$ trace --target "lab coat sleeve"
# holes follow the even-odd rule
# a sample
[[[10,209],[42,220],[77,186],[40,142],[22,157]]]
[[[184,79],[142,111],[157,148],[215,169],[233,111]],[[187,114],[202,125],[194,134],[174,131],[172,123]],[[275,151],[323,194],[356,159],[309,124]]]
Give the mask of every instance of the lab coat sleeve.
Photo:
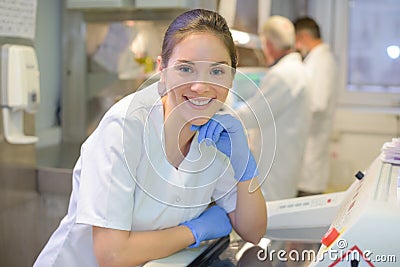
[[[237,190],[236,188],[237,182],[234,178],[234,171],[229,163],[229,159],[227,157],[225,161],[227,168],[225,168],[218,181],[216,187],[212,196],[212,199],[215,200],[216,204],[225,209],[228,214],[236,209]]]
[[[261,83],[260,88],[246,103],[246,105],[241,106],[236,112],[246,129],[258,129],[261,127],[274,123],[274,117],[279,117],[282,112],[289,106],[293,98],[292,93],[289,87],[282,77],[278,73],[269,72]]]
[[[125,124],[124,118],[111,115],[102,120],[99,126],[84,144],[81,151],[81,171],[80,182],[77,205],[77,217],[76,222],[79,223],[121,230],[131,230],[135,183],[134,177],[141,153],[141,134],[139,129],[143,129],[139,122],[131,121],[128,128]]]

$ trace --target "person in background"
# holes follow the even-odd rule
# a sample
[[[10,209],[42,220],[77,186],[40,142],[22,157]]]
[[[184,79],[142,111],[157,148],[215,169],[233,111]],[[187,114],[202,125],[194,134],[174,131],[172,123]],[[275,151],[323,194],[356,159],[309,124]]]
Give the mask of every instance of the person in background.
[[[127,266],[135,266],[168,256],[187,247],[198,247],[200,242],[228,235],[233,228],[244,240],[257,243],[266,232],[266,205],[260,189],[249,190],[250,184],[258,188],[256,163],[249,149],[244,131],[239,120],[228,114],[215,114],[224,103],[233,79],[237,62],[234,44],[225,19],[215,12],[196,8],[179,15],[170,25],[165,34],[158,66],[160,73],[160,80],[124,98],[111,107],[95,130],[82,146],[80,155],[73,172],[73,187],[68,212],[35,262],[34,267]]]
[[[306,147],[304,162],[301,174],[298,181],[298,196],[303,196],[323,193],[327,188],[329,176],[329,143],[337,97],[337,68],[334,56],[329,46],[322,41],[319,26],[312,18],[307,17],[303,17],[294,22],[296,34],[296,49],[302,54],[307,72],[310,78],[311,108],[312,115],[309,134]]]
[[[260,180],[262,180],[262,190],[267,200],[275,200],[295,197],[297,193],[297,177],[301,169],[304,149],[307,136],[310,114],[308,106],[308,83],[306,71],[303,65],[301,55],[294,51],[295,39],[294,26],[290,20],[281,16],[271,16],[265,23],[260,34],[263,50],[268,66],[266,74],[260,84],[260,89],[246,101],[246,105],[243,105],[235,110],[236,114],[242,121],[248,131],[252,150],[259,162]],[[274,150],[276,136],[276,152]]]

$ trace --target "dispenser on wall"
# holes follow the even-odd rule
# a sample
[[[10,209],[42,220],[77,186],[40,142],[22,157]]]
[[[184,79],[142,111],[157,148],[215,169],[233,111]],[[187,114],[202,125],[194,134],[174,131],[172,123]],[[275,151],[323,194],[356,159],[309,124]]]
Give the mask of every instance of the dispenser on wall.
[[[38,141],[38,137],[34,136],[28,136],[24,134],[24,112],[35,113],[38,107],[40,99],[39,76],[38,66],[35,51],[33,47],[27,46],[6,44],[1,47],[1,86],[0,91],[4,133],[6,141],[12,144],[31,144]]]

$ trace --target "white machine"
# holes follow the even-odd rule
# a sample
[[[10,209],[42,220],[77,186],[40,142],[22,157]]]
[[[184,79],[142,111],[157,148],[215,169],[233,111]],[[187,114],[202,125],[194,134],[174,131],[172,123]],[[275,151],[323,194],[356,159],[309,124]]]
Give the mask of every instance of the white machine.
[[[399,163],[400,147],[400,139],[394,139],[389,143],[384,144],[382,153],[371,165],[366,171],[364,177],[354,183],[347,191],[340,209],[332,223],[328,231],[322,239],[322,245],[318,254],[319,261],[311,266],[397,266],[400,261],[400,232],[397,228],[400,224],[400,167]]]
[[[284,240],[308,242],[320,242],[321,238],[328,229],[332,221],[335,217],[340,208],[341,204],[346,193],[344,192],[340,192],[336,193],[326,194],[311,196],[267,202],[268,210],[268,222],[267,237],[273,240]]]
[[[313,241],[319,236],[318,231],[323,229],[327,221],[332,221],[325,235],[320,235],[319,239],[322,244],[315,259],[309,266],[397,266],[395,262],[400,262],[400,232],[397,228],[400,224],[400,139],[393,139],[392,141],[384,144],[381,155],[374,161],[364,173],[360,172],[356,175],[357,179],[346,192],[279,201],[269,203],[269,224],[267,236],[274,239]]]
[[[32,113],[36,113],[40,100],[39,73],[35,51],[33,47],[27,46],[6,44],[1,47],[1,89],[0,91],[4,133],[5,139],[12,144],[31,144],[38,141],[37,136],[25,136],[23,127],[24,123],[24,112]]]

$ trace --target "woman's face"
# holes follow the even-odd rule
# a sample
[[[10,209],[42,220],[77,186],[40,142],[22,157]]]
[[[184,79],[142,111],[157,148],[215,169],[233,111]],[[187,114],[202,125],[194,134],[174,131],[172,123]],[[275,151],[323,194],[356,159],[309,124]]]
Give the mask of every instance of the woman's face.
[[[230,65],[231,60],[228,51],[223,42],[212,33],[197,33],[188,36],[179,42],[174,48],[168,62],[168,67],[162,71],[162,79],[165,84],[167,91],[165,105],[169,115],[177,116],[187,122],[194,125],[201,125],[207,122],[222,106],[227,96],[229,89],[232,85],[232,81],[234,73]]]

